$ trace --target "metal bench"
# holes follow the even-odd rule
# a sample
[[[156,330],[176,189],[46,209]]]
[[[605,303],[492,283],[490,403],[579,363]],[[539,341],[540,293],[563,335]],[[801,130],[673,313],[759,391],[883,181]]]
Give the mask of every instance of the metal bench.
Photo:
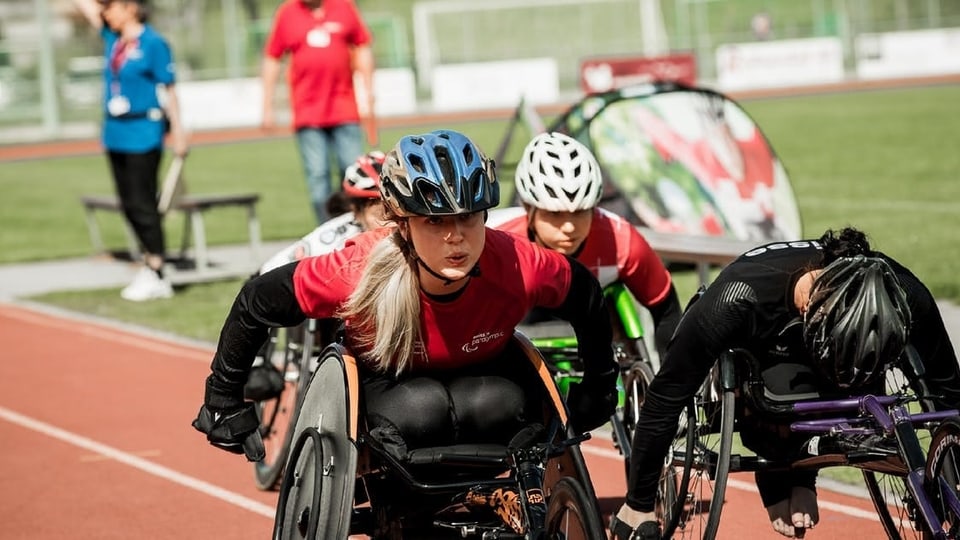
[[[179,254],[180,259],[187,260],[192,241],[195,280],[183,275],[178,281],[190,281],[249,274],[260,263],[261,233],[255,207],[261,195],[254,193],[220,194],[185,194],[181,175],[183,158],[174,158],[163,182],[159,207],[164,217],[175,210],[184,214],[184,223]],[[204,214],[209,210],[224,207],[240,207],[246,209],[248,237],[251,254],[250,265],[242,268],[219,268],[210,260],[207,242]],[[106,249],[96,215],[97,211],[123,214],[119,200],[115,195],[84,195],[79,198],[84,207],[89,234],[94,250],[100,254]],[[140,259],[142,255],[136,236],[126,219],[122,219],[131,258]]]

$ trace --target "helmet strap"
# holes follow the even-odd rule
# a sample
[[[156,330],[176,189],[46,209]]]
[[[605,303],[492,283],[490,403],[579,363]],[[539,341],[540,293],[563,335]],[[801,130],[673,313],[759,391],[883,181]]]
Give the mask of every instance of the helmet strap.
[[[475,264],[463,277],[456,279],[451,279],[433,270],[418,257],[415,258],[419,266],[427,271],[432,276],[442,281],[444,286],[448,286],[456,282],[470,277],[479,276],[480,274],[479,264]]]
[[[408,249],[407,254],[415,260],[418,265],[434,277],[442,281],[445,287],[462,280],[480,275],[479,263],[475,264],[462,278],[455,279],[451,279],[430,268],[418,255],[411,239],[405,237],[403,233],[407,232],[404,226],[399,232],[401,238]]]

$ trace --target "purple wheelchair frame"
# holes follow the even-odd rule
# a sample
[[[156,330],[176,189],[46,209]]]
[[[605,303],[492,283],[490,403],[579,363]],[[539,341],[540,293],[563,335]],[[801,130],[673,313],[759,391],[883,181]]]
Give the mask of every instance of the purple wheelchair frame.
[[[910,413],[905,405],[912,401],[924,400],[925,396],[873,395],[852,396],[836,399],[818,399],[774,404],[761,397],[760,387],[762,380],[756,359],[744,351],[736,351],[740,354],[724,355],[721,361],[721,378],[728,389],[735,379],[733,375],[735,358],[746,364],[748,375],[747,396],[752,406],[775,417],[786,418],[815,414],[853,412],[857,415],[791,421],[790,428],[792,432],[828,435],[879,435],[887,439],[893,438],[897,441],[898,453],[906,468],[905,484],[915,503],[924,525],[932,532],[934,538],[948,539],[928,493],[932,492],[932,486],[925,486],[926,457],[915,428],[924,424],[941,421],[958,416],[958,410],[954,409],[930,412]],[[960,501],[954,488],[941,476],[936,478],[938,491],[943,495],[943,501],[955,516],[960,516]],[[922,382],[923,368],[914,350],[908,350],[904,360]],[[925,384],[921,382],[924,392],[929,395]]]
[[[958,415],[958,410],[949,410],[911,414],[905,404],[911,400],[896,396],[882,396],[866,395],[842,399],[794,403],[791,408],[797,414],[840,412],[857,410],[860,414],[855,419],[846,417],[798,421],[791,424],[791,431],[809,433],[852,435],[862,435],[881,434],[885,437],[895,436],[900,452],[908,471],[905,482],[923,520],[935,538],[947,538],[924,486],[924,474],[926,460],[916,432],[916,426],[930,422],[938,422]],[[953,488],[942,476],[936,479],[947,504],[955,515],[960,515],[960,500]]]

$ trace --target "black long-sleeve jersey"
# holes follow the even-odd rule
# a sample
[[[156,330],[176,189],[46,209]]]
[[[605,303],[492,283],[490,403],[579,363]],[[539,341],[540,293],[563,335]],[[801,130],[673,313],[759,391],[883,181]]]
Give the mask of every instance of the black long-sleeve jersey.
[[[669,345],[660,370],[649,388],[636,428],[631,458],[630,485],[627,496],[628,506],[641,511],[653,511],[657,483],[668,447],[677,429],[679,414],[697,391],[721,353],[732,348],[749,351],[762,365],[783,362],[810,363],[802,337],[802,319],[794,300],[794,286],[805,272],[823,267],[821,246],[814,240],[766,244],[745,253],[725,268],[697,301],[688,306]],[[927,288],[907,269],[882,253],[872,252],[872,256],[882,257],[891,265],[907,295],[912,317],[909,340],[922,358],[931,390],[943,397],[936,406],[947,408],[960,406],[960,366],[934,299]]]

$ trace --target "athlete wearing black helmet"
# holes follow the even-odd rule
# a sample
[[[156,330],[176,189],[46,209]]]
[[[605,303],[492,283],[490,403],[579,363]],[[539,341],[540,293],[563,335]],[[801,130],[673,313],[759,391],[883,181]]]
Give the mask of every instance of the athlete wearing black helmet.
[[[727,349],[744,349],[760,361],[768,387],[779,383],[767,376],[773,366],[785,363],[808,365],[819,377],[818,389],[826,391],[851,392],[878,384],[886,366],[898,360],[906,345],[914,346],[923,362],[931,390],[939,396],[937,408],[953,408],[960,404],[960,377],[957,358],[932,295],[912,272],[884,254],[871,250],[864,233],[850,227],[837,232],[828,230],[820,239],[768,244],[747,252],[726,267],[696,301],[689,304],[663,359],[662,367],[650,387],[637,423],[632,449],[630,477],[626,502],[610,525],[616,540],[659,538],[659,525],[653,512],[658,480],[670,442],[676,432],[679,414],[699,388],[720,354]],[[818,521],[815,486],[816,472],[806,471],[756,472],[758,488],[774,529],[785,536],[799,536]],[[771,437],[770,423],[744,421],[739,429],[743,443],[765,457],[779,458],[800,451],[803,440],[784,430]]]

